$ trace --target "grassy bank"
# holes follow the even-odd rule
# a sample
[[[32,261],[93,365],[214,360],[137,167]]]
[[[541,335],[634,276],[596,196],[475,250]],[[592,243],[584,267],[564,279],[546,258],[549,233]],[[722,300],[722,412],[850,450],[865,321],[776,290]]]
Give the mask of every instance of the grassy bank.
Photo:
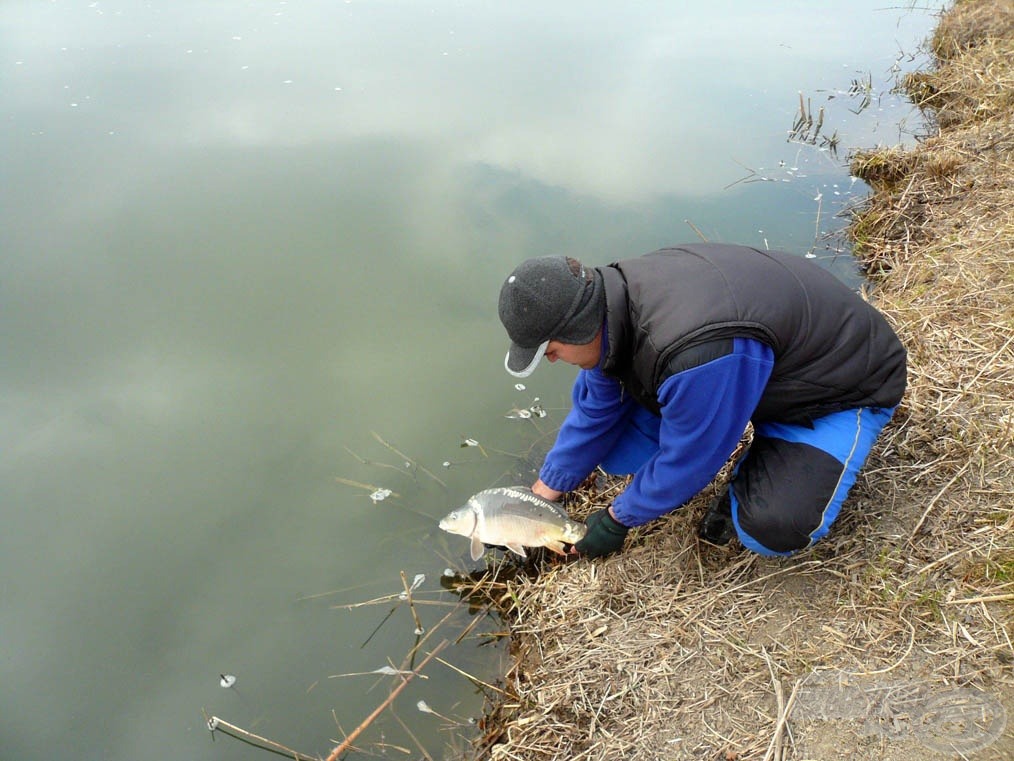
[[[852,171],[870,184],[874,194],[853,216],[850,232],[873,285],[871,298],[895,326],[910,352],[910,388],[885,438],[875,451],[829,539],[790,560],[759,558],[736,545],[718,549],[697,543],[694,528],[713,490],[706,491],[684,510],[633,533],[626,552],[601,562],[578,561],[508,584],[515,665],[508,677],[509,696],[494,709],[480,756],[496,759],[833,759],[1014,758],[1014,741],[1004,714],[1014,712],[1014,373],[1014,2],[960,2],[943,16],[932,41],[933,68],[905,79],[905,89],[928,117],[927,133],[913,149],[879,148],[853,157]],[[588,489],[571,509],[577,516],[608,502],[614,494]]]

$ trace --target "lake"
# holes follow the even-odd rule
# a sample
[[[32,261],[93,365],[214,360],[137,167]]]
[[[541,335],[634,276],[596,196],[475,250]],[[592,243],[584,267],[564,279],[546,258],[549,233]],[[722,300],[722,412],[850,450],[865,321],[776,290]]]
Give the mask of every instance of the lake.
[[[365,672],[401,664],[416,640],[416,621],[397,593],[422,574],[414,606],[424,628],[453,638],[472,619],[439,584],[445,569],[461,567],[468,542],[436,530],[436,520],[481,488],[520,479],[518,455],[558,425],[567,407],[572,368],[542,368],[519,389],[502,368],[507,342],[494,306],[502,278],[525,257],[562,252],[596,265],[703,237],[810,254],[847,279],[858,278],[847,254],[828,238],[867,189],[846,170],[849,150],[909,140],[920,119],[889,92],[894,73],[924,64],[915,54],[937,19],[933,10],[878,3],[635,2],[255,2],[8,0],[0,6],[0,336],[0,759],[249,759],[263,753],[206,728],[207,713],[309,754],[325,754],[384,700],[395,678]],[[357,743],[365,756],[453,758],[482,708],[482,696],[460,671],[491,682],[504,670],[504,647],[488,643],[502,627],[485,617],[464,642],[448,647],[425,671]],[[533,405],[546,408],[546,418],[517,418]],[[444,636],[435,632],[416,663]]]

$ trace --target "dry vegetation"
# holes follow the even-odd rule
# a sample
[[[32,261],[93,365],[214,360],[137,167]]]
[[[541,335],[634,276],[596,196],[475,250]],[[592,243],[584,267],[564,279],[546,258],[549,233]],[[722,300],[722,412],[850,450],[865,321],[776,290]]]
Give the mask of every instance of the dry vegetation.
[[[903,86],[930,118],[929,133],[911,150],[884,148],[854,156],[852,171],[869,182],[875,192],[854,217],[850,232],[874,285],[872,298],[893,323],[910,351],[909,392],[828,540],[790,560],[761,558],[736,545],[718,549],[698,543],[694,529],[712,490],[678,513],[632,534],[626,551],[609,559],[549,566],[538,576],[509,582],[509,612],[516,663],[507,680],[510,696],[490,710],[498,730],[487,733],[477,755],[494,759],[890,759],[955,758],[1008,759],[1014,757],[1014,739],[1002,713],[1014,713],[1014,648],[1009,631],[1014,617],[1014,254],[1014,2],[960,2],[943,17],[932,41],[934,68],[907,78]],[[926,709],[928,700],[941,695],[992,695],[993,707],[972,718]],[[584,488],[569,507],[578,517],[609,501],[623,482]]]

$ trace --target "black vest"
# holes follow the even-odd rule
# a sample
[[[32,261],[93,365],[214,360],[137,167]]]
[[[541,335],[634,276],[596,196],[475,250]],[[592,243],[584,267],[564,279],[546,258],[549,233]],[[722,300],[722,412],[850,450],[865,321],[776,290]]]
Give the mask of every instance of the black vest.
[[[603,372],[620,380],[625,388],[640,404],[659,415],[658,388],[669,376],[697,363],[691,357],[702,345],[738,337],[754,338],[768,344],[774,352],[773,372],[752,419],[804,424],[830,412],[859,407],[892,407],[900,401],[906,385],[906,351],[882,315],[831,274],[803,257],[733,245],[702,243],[663,249],[647,255],[597,268],[605,281],[608,347]]]

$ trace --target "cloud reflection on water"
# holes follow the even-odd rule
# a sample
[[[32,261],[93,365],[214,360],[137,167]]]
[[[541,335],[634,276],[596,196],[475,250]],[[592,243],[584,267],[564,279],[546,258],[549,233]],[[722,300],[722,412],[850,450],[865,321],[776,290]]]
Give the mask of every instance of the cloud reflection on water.
[[[50,119],[66,119],[72,101],[79,130],[103,130],[171,152],[218,145],[314,147],[388,138],[419,143],[433,158],[430,165],[489,164],[549,185],[618,202],[639,201],[657,194],[711,195],[742,174],[734,159],[752,162],[757,155],[741,155],[745,135],[765,153],[783,141],[796,107],[796,92],[825,87],[828,67],[840,67],[842,89],[860,69],[881,62],[898,30],[880,23],[877,3],[849,4],[849,15],[868,18],[863,35],[828,10],[796,3],[764,4],[730,1],[669,9],[655,3],[512,4],[503,8],[421,7],[414,3],[309,3],[268,5],[240,17],[230,5],[184,2],[160,8],[104,3],[70,13],[50,9],[47,22],[13,38],[12,53],[19,62],[12,94],[38,121],[21,127],[45,130]],[[38,15],[15,10],[5,10],[8,29]],[[923,14],[908,14],[908,22],[925,25]],[[880,82],[887,71],[873,71]]]

